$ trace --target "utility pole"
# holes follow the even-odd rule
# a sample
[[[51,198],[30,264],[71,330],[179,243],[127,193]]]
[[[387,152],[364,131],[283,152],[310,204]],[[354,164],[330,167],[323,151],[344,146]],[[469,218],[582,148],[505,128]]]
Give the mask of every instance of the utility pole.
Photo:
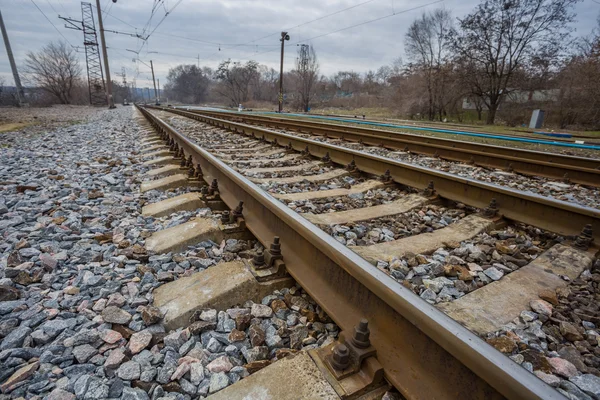
[[[150,60],[150,64],[152,73],[152,77],[153,81],[155,98],[155,103],[158,104],[158,97],[156,84],[152,60]]]
[[[159,79],[157,79],[158,93],[158,101],[160,104],[160,83]]]
[[[281,32],[281,48],[280,71],[279,91],[278,102],[278,112],[281,113],[283,108],[283,74],[284,52],[284,44],[285,40],[290,40],[290,36],[285,32]]]
[[[106,92],[109,108],[110,110],[115,108],[112,92],[112,81],[111,81],[106,44],[103,26],[102,14],[100,4],[100,0],[96,0],[96,5],[98,17],[98,21],[100,30],[100,35],[102,43],[103,56],[104,60],[106,75]],[[113,0],[115,2],[117,1]]]
[[[17,90],[17,103],[18,107],[27,106],[27,104],[24,93],[18,73],[16,64],[15,63],[9,40],[7,33],[2,16],[1,11],[0,12],[0,26],[4,40],[5,45],[11,67],[15,83]]]

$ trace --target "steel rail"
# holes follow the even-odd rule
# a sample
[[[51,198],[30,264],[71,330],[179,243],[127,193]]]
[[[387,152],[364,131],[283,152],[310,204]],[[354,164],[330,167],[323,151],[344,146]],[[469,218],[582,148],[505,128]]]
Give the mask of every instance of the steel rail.
[[[141,112],[164,137],[172,139],[187,157],[191,156],[195,165],[199,163],[207,182],[217,178],[221,198],[231,209],[243,200],[246,225],[261,243],[266,244],[276,235],[281,238],[282,253],[289,273],[343,330],[351,330],[360,318],[368,318],[372,344],[377,349],[377,358],[384,368],[386,379],[408,399],[463,399],[467,398],[496,399],[504,397],[514,399],[564,399],[560,394],[469,331],[398,283],[274,198],[227,165],[142,107]]]
[[[596,187],[600,186],[600,160],[520,149],[440,138],[368,128],[332,124],[287,118],[251,115],[226,112],[190,110],[192,112],[235,121],[261,125],[268,127],[290,130],[358,142],[369,145],[414,152],[449,160],[470,163],[487,167],[509,170],[524,174],[563,180],[567,178],[573,182]]]
[[[482,209],[488,206],[492,199],[496,199],[499,212],[508,219],[528,224],[563,235],[573,236],[579,234],[586,224],[591,224],[596,242],[600,241],[600,210],[588,207],[580,206],[538,195],[462,177],[429,168],[419,166],[330,144],[273,131],[253,125],[243,124],[180,110],[168,109],[167,111],[236,132],[254,136],[283,146],[287,145],[298,151],[308,150],[312,156],[323,157],[328,154],[334,163],[347,165],[353,160],[360,171],[380,176],[388,169],[394,181],[400,184],[423,190],[432,182],[437,193],[442,197]]]

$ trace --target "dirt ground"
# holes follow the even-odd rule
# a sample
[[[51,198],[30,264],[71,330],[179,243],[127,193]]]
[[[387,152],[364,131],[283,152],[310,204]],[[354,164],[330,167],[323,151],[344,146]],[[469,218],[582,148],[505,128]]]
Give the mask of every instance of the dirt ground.
[[[19,131],[28,128],[35,131],[36,129],[47,130],[47,129],[79,123],[88,117],[104,109],[104,107],[81,106],[67,105],[53,105],[55,106],[42,108],[36,107],[21,108],[13,107],[0,107],[0,133]]]

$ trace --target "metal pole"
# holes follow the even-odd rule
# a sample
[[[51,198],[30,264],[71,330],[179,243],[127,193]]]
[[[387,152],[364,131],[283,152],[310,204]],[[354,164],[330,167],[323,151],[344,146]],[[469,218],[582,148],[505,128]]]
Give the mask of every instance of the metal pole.
[[[160,82],[158,78],[157,78],[158,94],[158,101],[160,104]]]
[[[278,112],[280,113],[282,112],[283,104],[283,72],[284,52],[284,41],[286,40],[286,36],[287,37],[289,41],[289,36],[287,36],[287,32],[281,32],[281,48],[280,71],[279,89],[278,104]]]
[[[155,98],[155,103],[158,103],[158,96],[157,89],[154,72],[153,65],[152,59],[151,61],[150,59],[150,64],[152,73],[152,77],[153,81]]]
[[[103,26],[102,14],[100,6],[100,0],[96,0],[96,6],[97,10],[99,27],[100,31],[100,35],[102,43],[103,56],[104,60],[106,75],[106,92],[109,108],[110,110],[115,108],[112,92],[112,82],[110,76],[110,71],[109,67],[107,50],[106,45]]]
[[[5,45],[11,67],[15,83],[17,90],[17,104],[19,107],[27,105],[22,85],[18,74],[17,67],[15,63],[9,40],[7,33],[2,16],[1,11],[0,12],[0,26],[4,40]]]

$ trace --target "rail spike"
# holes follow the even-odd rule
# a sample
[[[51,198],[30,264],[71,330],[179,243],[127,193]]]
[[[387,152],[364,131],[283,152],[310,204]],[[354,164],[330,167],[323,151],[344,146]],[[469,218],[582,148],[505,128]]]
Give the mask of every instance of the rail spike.
[[[388,169],[387,169],[384,174],[380,176],[380,178],[384,184],[389,184],[393,183],[393,179],[391,175],[391,171]]]
[[[427,197],[431,197],[435,195],[436,191],[435,193],[434,182],[432,181],[430,181],[428,185],[423,191],[423,195]]]
[[[492,198],[489,205],[483,211],[483,213],[484,217],[488,218],[492,218],[496,216],[497,215],[499,211],[496,198]]]
[[[208,193],[206,193],[210,196],[214,195],[217,191],[218,193],[218,183],[217,179],[213,179],[213,180],[211,183],[209,188],[208,189]]]
[[[584,227],[580,235],[578,235],[574,242],[572,246],[580,250],[587,251],[591,245],[593,241],[593,230],[591,224],[584,225]]]
[[[233,217],[237,219],[243,217],[243,201],[240,201],[238,205],[232,212]]]

